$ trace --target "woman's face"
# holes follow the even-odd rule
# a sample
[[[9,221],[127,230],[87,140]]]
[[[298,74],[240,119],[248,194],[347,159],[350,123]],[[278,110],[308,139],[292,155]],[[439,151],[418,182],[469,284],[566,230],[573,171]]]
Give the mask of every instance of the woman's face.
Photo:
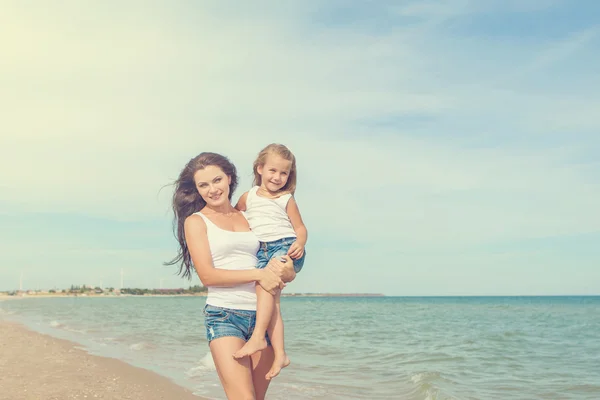
[[[221,206],[229,201],[229,186],[231,182],[231,178],[226,175],[218,166],[208,166],[203,169],[197,171],[194,175],[194,180],[198,191],[208,206],[215,207]]]

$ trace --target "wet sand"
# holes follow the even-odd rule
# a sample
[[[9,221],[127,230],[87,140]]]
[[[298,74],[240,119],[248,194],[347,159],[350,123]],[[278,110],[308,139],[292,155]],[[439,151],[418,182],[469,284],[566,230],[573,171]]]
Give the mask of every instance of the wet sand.
[[[153,372],[132,366],[124,362],[115,359],[91,355],[75,347],[75,343],[30,331],[19,324],[0,320],[0,400],[66,400],[70,399],[141,400],[200,400],[204,398],[194,395],[188,390],[177,385],[168,379]]]

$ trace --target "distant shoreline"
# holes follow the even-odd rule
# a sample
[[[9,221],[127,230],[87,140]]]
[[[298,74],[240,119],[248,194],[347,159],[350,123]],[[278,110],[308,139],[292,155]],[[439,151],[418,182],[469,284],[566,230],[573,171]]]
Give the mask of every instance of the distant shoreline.
[[[132,294],[102,294],[86,293],[82,294],[76,293],[19,293],[11,295],[4,293],[0,293],[0,299],[21,298],[50,298],[73,297],[115,298],[128,297],[206,297],[208,293],[204,292],[203,293],[187,294],[142,294],[138,295]],[[387,297],[383,294],[379,293],[291,293],[287,294],[283,293],[281,297]]]
[[[519,295],[515,294],[503,295],[388,295],[381,293],[284,293],[281,297],[355,297],[359,298],[376,297],[399,298],[428,298],[432,299],[439,298],[451,298],[455,299],[462,298],[552,298],[575,297],[600,297],[600,294],[525,294]],[[15,294],[9,295],[8,292],[0,292],[0,300],[18,298],[45,298],[68,297],[92,297],[107,298],[130,297],[206,297],[207,292],[196,293],[174,294],[143,294],[139,295],[135,294],[99,294],[87,293],[83,294],[67,293],[35,293]]]

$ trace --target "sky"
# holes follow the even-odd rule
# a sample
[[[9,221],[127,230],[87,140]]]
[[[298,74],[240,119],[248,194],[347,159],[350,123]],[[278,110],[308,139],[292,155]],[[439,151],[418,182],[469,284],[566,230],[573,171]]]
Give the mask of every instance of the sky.
[[[68,0],[47,4],[5,0],[0,20],[0,290],[17,290],[22,273],[24,289],[66,288],[75,283],[119,287],[122,269],[125,287],[184,287],[200,283],[179,278],[175,267],[162,265],[177,254],[171,227],[170,186],[188,160],[203,151],[216,151],[232,159],[242,179],[233,200],[251,187],[252,162],[261,148],[273,142],[286,144],[298,158],[297,202],[309,232],[305,268],[285,290],[289,292],[378,293],[401,296],[458,295],[600,295],[600,23],[600,2],[590,0],[315,1],[108,1],[89,4]]]

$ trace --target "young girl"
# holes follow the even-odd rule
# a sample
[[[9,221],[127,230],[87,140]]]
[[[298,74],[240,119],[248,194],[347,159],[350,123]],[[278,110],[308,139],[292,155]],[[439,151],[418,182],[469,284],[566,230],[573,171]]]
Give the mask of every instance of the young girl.
[[[260,248],[257,254],[258,261],[257,268],[264,268],[272,258],[288,255],[293,261],[295,271],[299,272],[303,267],[305,256],[304,246],[307,240],[307,230],[303,222],[296,202],[293,196],[296,188],[296,166],[295,157],[286,146],[278,144],[270,144],[261,151],[254,163],[254,187],[240,197],[236,209],[244,211],[251,229],[260,241]],[[251,338],[241,349],[234,354],[234,358],[243,358],[267,347],[265,336],[267,330],[273,347],[275,357],[271,370],[266,374],[266,379],[270,379],[278,375],[281,369],[289,365],[290,361],[285,352],[284,345],[284,330],[280,307],[280,292],[273,296],[256,284],[257,300],[256,324]]]

